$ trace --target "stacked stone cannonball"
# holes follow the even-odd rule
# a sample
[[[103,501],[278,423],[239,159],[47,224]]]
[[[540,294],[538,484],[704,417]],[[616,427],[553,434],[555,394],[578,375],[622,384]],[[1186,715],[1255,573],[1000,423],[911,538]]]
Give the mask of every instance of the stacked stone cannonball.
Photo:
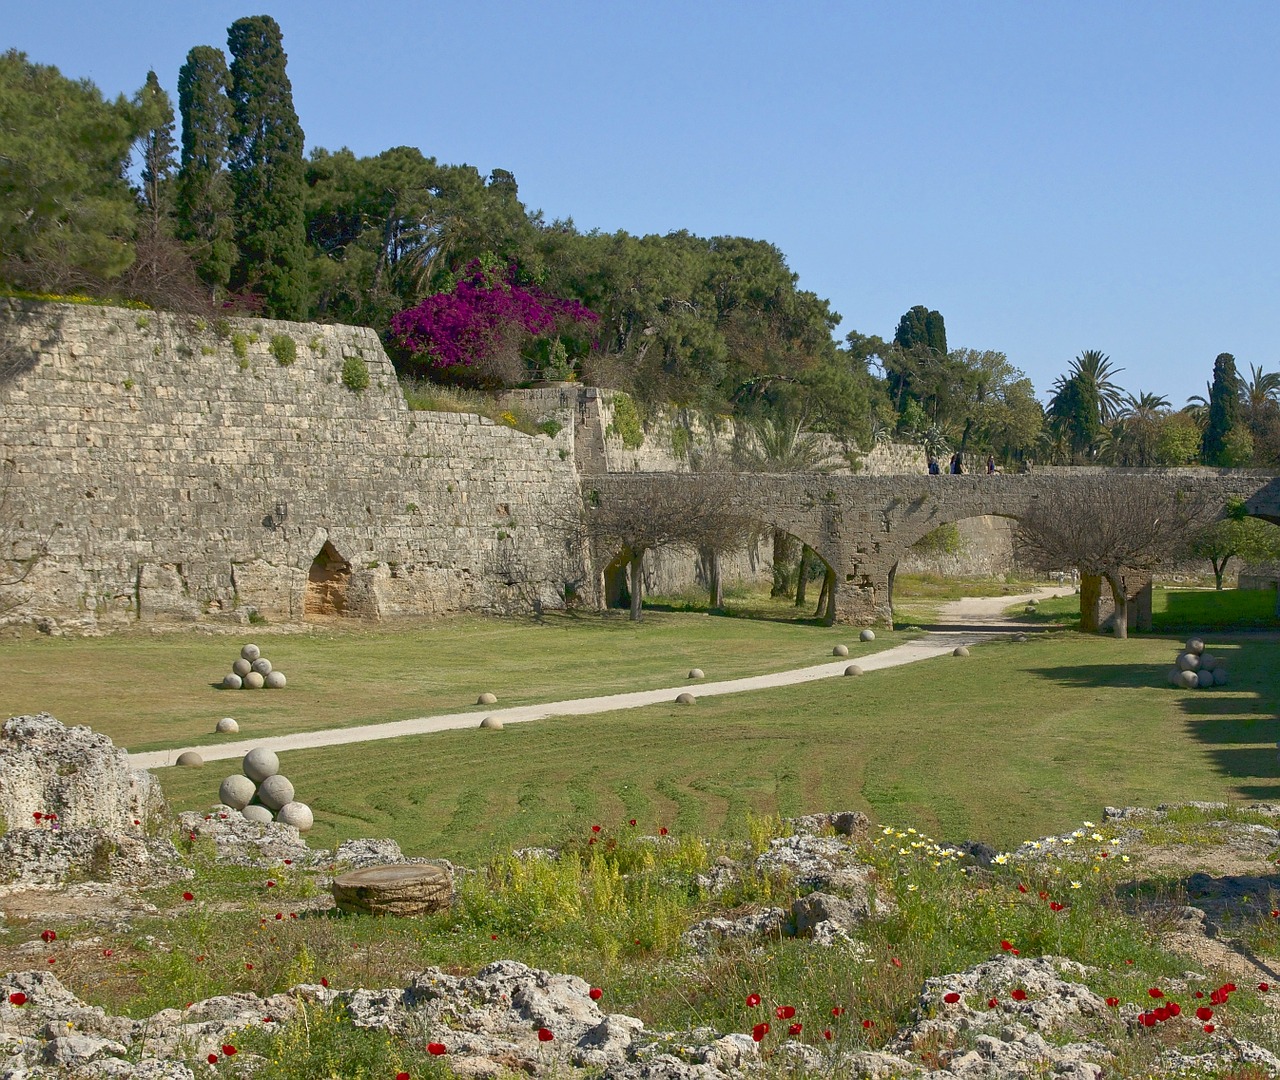
[[[302,831],[310,830],[314,821],[312,812],[308,805],[295,800],[293,784],[279,772],[278,755],[265,748],[259,747],[251,750],[242,760],[242,772],[227,777],[220,786],[219,795],[220,802],[239,811],[246,819],[264,823],[275,821],[293,826]]]
[[[271,661],[264,657],[256,644],[245,644],[242,649],[240,657],[234,661],[231,672],[225,676],[221,684],[224,689],[256,689],[265,687],[275,689],[285,688],[286,680],[283,673],[273,668]]]
[[[1192,638],[1186,644],[1185,650],[1178,655],[1176,665],[1168,671],[1168,679],[1171,685],[1180,688],[1207,688],[1226,685],[1228,681],[1228,670],[1221,659],[1206,651],[1204,641],[1198,638]]]

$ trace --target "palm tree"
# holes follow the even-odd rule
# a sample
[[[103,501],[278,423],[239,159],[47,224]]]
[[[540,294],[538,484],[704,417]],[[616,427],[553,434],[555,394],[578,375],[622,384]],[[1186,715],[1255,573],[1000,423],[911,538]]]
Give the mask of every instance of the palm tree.
[[[1212,392],[1212,384],[1209,380],[1206,384],[1206,393],[1202,395],[1197,394],[1189,397],[1186,404],[1181,411],[1189,415],[1202,430],[1207,423],[1209,404]]]
[[[1092,380],[1098,396],[1099,418],[1104,425],[1110,423],[1120,412],[1124,397],[1122,388],[1112,379],[1125,369],[1112,367],[1110,358],[1098,350],[1089,350],[1084,352],[1071,363],[1070,377],[1083,376]]]
[[[1265,372],[1258,366],[1250,364],[1251,373],[1248,381],[1241,380],[1240,392],[1242,403],[1250,414],[1255,412],[1280,399],[1280,372]]]
[[[1165,396],[1143,391],[1137,398],[1132,394],[1125,395],[1117,418],[1107,431],[1110,437],[1099,451],[1114,463],[1123,466],[1147,466],[1155,463],[1159,421],[1172,406]]]

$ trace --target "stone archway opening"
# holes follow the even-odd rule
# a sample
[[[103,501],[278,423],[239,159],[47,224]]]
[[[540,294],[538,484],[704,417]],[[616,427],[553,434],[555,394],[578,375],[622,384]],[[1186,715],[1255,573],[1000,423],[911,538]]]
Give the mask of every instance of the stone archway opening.
[[[347,609],[348,589],[351,577],[351,565],[327,540],[314,559],[308,573],[303,615],[313,617],[330,617],[344,615]]]

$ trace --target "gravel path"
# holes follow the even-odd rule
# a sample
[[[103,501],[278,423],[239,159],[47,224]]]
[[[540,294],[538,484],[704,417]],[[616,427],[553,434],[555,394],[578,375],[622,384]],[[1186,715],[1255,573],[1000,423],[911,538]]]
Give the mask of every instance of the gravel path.
[[[466,712],[422,717],[393,722],[305,732],[266,738],[240,740],[194,748],[206,762],[241,757],[259,745],[277,752],[356,743],[477,727],[485,716],[498,717],[504,725],[544,719],[552,716],[585,715],[673,702],[677,694],[687,691],[700,698],[792,685],[841,676],[848,665],[856,662],[865,673],[946,655],[959,645],[974,645],[999,634],[1024,628],[1003,619],[1003,609],[1029,599],[1063,592],[1048,587],[1029,593],[991,598],[970,598],[948,603],[940,609],[939,624],[956,624],[963,629],[932,631],[922,637],[884,651],[861,657],[856,655],[813,666],[732,680],[688,683],[666,688],[512,707],[488,707]],[[129,755],[130,769],[151,769],[174,765],[183,748]]]

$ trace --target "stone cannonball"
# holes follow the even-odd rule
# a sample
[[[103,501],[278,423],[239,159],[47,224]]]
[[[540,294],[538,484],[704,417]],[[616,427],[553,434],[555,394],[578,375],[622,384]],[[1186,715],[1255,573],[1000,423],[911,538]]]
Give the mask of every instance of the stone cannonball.
[[[286,687],[286,678],[283,672],[277,670],[272,671],[264,677],[264,685],[266,688],[279,689]]]
[[[679,694],[675,700],[676,704],[691,705],[696,703],[696,697],[688,692],[684,692]]]
[[[489,730],[503,730],[503,722],[499,717],[493,716],[486,716],[480,723],[479,728]]]
[[[480,705],[491,705],[497,703],[497,698],[492,692],[484,692],[479,695],[476,703]]]
[[[232,669],[233,672],[242,678],[252,670],[252,666],[251,662],[243,658],[238,658],[233,662]]]
[[[1181,669],[1175,666],[1169,669],[1167,673],[1167,680],[1171,686],[1178,687],[1182,685],[1181,674]]]
[[[239,729],[237,721],[231,717],[223,717],[217,723],[215,729],[216,733],[238,733]]]
[[[222,781],[219,790],[219,800],[224,804],[238,810],[246,806],[254,796],[256,789],[254,782],[245,775],[235,774],[228,777]]]
[[[263,676],[256,671],[252,671],[243,678],[243,688],[248,689],[258,689],[263,688],[265,681]]]
[[[257,747],[248,752],[243,759],[242,768],[243,774],[256,784],[260,784],[269,777],[279,773],[279,760],[277,754],[267,748]]]
[[[861,641],[866,642],[875,641],[875,634],[873,630],[869,629],[865,629],[861,631],[859,636]]]
[[[1199,660],[1200,661],[1199,670],[1213,672],[1220,662],[1219,658],[1213,654],[1206,652],[1200,655]]]
[[[261,651],[256,644],[247,644],[242,647],[241,653],[241,657],[251,663],[256,660],[261,656]]]
[[[252,670],[264,676],[264,677],[272,672],[272,664],[266,657],[260,657],[252,662]]]
[[[198,753],[194,751],[185,751],[176,758],[176,763],[178,766],[191,767],[199,767],[204,765],[202,756]]]
[[[1220,664],[1213,671],[1214,684],[1220,686],[1228,684],[1228,670]]]
[[[1198,670],[1200,662],[1199,655],[1188,651],[1180,654],[1177,660],[1177,664],[1180,669],[1184,671],[1194,671]]]
[[[1205,649],[1205,645],[1202,639],[1194,638],[1188,640],[1186,647],[1186,651],[1197,656],[1203,653]]]
[[[1197,677],[1197,684],[1199,688],[1208,688],[1214,686],[1214,672],[1202,669],[1196,673]]]
[[[1198,685],[1198,671],[1182,670],[1180,674],[1181,684],[1184,688],[1196,688]]]
[[[849,653],[848,647],[842,644],[839,644],[833,647],[832,655],[836,657],[848,657]]]
[[[851,664],[846,667],[843,674],[846,676],[859,676],[863,674],[863,670],[859,665]]]
[[[953,651],[952,655],[956,657],[968,657],[970,653],[968,648],[964,646],[957,646]]]
[[[705,677],[703,670],[697,667],[690,669],[688,676],[689,679],[701,679]]]
[[[1020,632],[1013,634],[1011,640],[1019,643],[1027,641],[1027,634]]]
[[[257,804],[251,804],[244,806],[241,810],[243,817],[248,820],[265,824],[271,823],[275,820],[272,813],[267,807]]]
[[[272,810],[277,811],[286,804],[293,801],[295,792],[292,783],[285,777],[279,773],[266,777],[259,785],[257,792],[257,801]]]
[[[302,832],[310,830],[315,822],[312,810],[307,804],[296,801],[291,801],[279,809],[276,820],[283,824],[290,825]]]
[[[221,686],[225,689],[238,689],[242,688],[242,678],[233,672],[227,674],[222,681]]]

